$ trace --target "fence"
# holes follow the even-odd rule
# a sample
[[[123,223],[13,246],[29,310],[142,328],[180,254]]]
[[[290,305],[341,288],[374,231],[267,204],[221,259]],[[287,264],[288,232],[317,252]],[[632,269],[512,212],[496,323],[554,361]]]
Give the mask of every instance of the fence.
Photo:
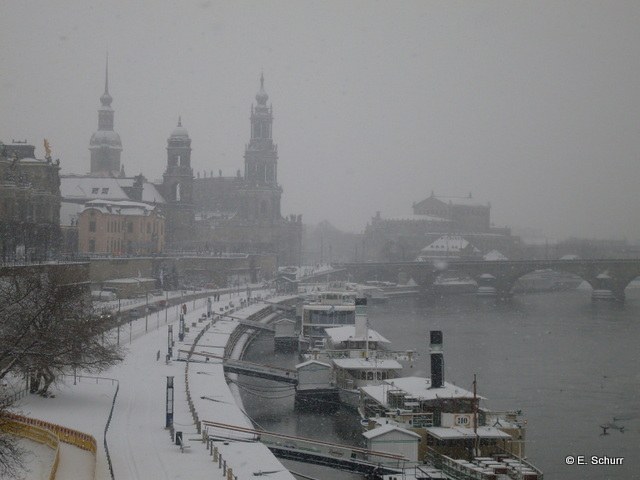
[[[3,418],[23,423],[27,425],[36,427],[47,430],[57,435],[60,441],[77,447],[84,450],[89,451],[95,455],[97,451],[97,443],[94,437],[70,428],[44,421],[6,412],[2,412],[2,418]]]
[[[29,419],[16,415],[4,413],[1,415],[2,428],[5,432],[18,437],[25,438],[38,443],[45,445],[55,451],[54,460],[49,473],[49,480],[54,480],[56,475],[60,456],[59,448],[60,440],[58,436],[53,432],[46,428],[24,422],[22,419]]]

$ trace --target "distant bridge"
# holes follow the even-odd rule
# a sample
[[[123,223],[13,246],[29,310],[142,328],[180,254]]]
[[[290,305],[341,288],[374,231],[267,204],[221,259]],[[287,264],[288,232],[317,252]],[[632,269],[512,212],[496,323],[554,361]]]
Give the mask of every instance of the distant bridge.
[[[632,280],[640,276],[640,259],[578,259],[574,260],[532,260],[420,262],[378,263],[348,263],[335,266],[344,270],[343,275],[350,280],[363,283],[370,280],[388,281],[402,283],[412,279],[427,293],[433,289],[436,278],[445,271],[469,276],[480,285],[486,285],[493,288],[497,297],[501,299],[509,298],[516,281],[523,276],[534,271],[548,269],[577,275],[590,284],[594,291],[594,298],[600,295],[622,302],[625,297],[624,290]]]

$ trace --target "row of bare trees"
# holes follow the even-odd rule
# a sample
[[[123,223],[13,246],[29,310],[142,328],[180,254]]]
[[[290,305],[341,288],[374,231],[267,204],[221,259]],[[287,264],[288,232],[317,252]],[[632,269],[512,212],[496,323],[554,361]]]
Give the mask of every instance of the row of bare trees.
[[[31,273],[26,275],[0,276],[0,478],[11,478],[19,473],[23,465],[21,452],[12,436],[6,432],[6,425],[2,420],[2,412],[13,407],[6,380],[20,378],[27,382],[31,393],[48,396],[50,387],[63,375],[77,372],[97,373],[119,362],[123,353],[114,341],[110,332],[115,325],[115,320],[110,316],[97,314],[93,310],[87,284],[60,284],[44,273]]]

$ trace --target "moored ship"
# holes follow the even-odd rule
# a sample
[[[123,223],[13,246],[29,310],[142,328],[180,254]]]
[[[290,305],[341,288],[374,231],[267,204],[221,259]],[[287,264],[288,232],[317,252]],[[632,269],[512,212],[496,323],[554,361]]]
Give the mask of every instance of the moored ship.
[[[302,307],[299,341],[299,350],[301,354],[323,348],[324,340],[327,336],[325,329],[340,326],[355,324],[355,306],[356,292],[344,290],[326,290],[314,292],[310,300],[304,303]]]
[[[481,398],[475,391],[471,392],[444,381],[444,366],[442,350],[442,333],[434,330],[431,334],[431,378],[406,377],[383,381],[378,385],[370,385],[361,388],[361,399],[359,409],[367,429],[365,436],[376,449],[390,453],[401,453],[408,458],[416,458],[418,462],[405,470],[405,478],[444,478],[458,480],[505,480],[510,479],[543,480],[543,473],[525,459],[525,422],[520,419],[522,413],[518,411],[492,412],[479,406]],[[423,476],[424,467],[440,471],[442,476]],[[414,452],[407,451],[407,445],[413,446]],[[419,439],[412,440],[411,434],[418,435]]]
[[[401,352],[395,352],[388,349],[390,341],[368,326],[366,310],[367,298],[356,298],[355,303],[355,324],[324,329],[326,336],[317,348],[303,355],[304,359],[313,359],[326,362],[332,366],[332,375],[336,386],[339,390],[341,402],[354,407],[358,407],[360,396],[360,388],[367,385],[374,385],[389,379],[399,378],[402,372],[404,362],[412,362],[415,358],[415,352],[411,351]]]

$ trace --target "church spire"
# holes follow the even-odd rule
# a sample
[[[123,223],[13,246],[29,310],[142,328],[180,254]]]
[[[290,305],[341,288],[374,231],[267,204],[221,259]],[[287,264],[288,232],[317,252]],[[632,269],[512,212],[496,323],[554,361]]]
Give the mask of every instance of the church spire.
[[[257,101],[257,105],[252,107],[251,122],[251,137],[245,151],[245,178],[250,182],[254,184],[277,186],[277,149],[272,137],[272,127],[273,119],[272,110],[266,104],[269,97],[264,88],[264,74],[260,75],[260,87],[255,97]]]
[[[100,98],[101,106],[98,110],[98,130],[92,135],[89,148],[91,153],[91,174],[111,176],[116,176],[121,173],[120,154],[122,150],[122,145],[120,137],[114,130],[114,112],[111,106],[112,98],[109,92],[108,83],[108,54],[107,52],[105,71],[105,89]]]
[[[105,80],[105,90],[103,94],[100,99],[103,106],[108,107],[110,107],[111,104],[113,99],[109,93],[108,86],[108,51],[106,57]]]
[[[269,97],[265,90],[264,89],[264,77],[263,73],[261,73],[260,82],[260,88],[255,97],[257,102],[259,106],[263,106],[266,107],[266,103]]]

